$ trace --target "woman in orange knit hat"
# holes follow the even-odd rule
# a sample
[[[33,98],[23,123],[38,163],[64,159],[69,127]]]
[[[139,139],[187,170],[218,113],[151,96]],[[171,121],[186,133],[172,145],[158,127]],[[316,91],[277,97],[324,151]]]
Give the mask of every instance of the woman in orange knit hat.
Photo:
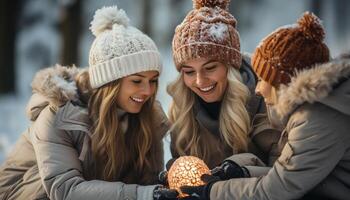
[[[216,182],[219,178],[212,177],[205,186],[195,187],[182,187],[183,192],[190,194],[193,199],[209,199],[213,200],[220,199],[257,199],[261,200],[294,199],[348,199],[350,194],[350,150],[350,136],[349,132],[350,126],[350,59],[343,58],[329,62],[329,51],[324,42],[324,31],[317,17],[307,12],[299,20],[297,24],[280,28],[265,38],[255,51],[252,60],[254,70],[261,80],[258,84],[256,92],[264,97],[266,103],[271,105],[271,110],[279,117],[272,119],[284,129],[279,142],[281,154],[271,169],[264,175],[257,177],[238,179],[233,178],[227,181]]]

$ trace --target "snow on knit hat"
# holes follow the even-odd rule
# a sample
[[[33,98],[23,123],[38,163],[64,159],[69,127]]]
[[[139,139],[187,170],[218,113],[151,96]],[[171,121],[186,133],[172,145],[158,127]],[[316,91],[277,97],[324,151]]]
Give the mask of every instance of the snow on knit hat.
[[[129,25],[129,19],[124,11],[116,6],[104,7],[96,11],[90,28],[92,32],[96,37],[91,47],[89,57],[89,75],[92,88],[97,88],[103,85],[123,77],[140,72],[154,70],[161,72],[162,63],[161,62],[160,54],[154,42],[147,36],[139,30]]]
[[[234,67],[238,69],[240,67],[242,58],[241,57],[239,35],[236,29],[237,20],[228,12],[228,7],[230,0],[193,0],[193,10],[188,13],[183,22],[176,27],[172,45],[173,53],[173,57],[177,70],[180,70],[182,64],[192,59],[204,57],[209,59],[213,59]]]
[[[321,63],[329,61],[330,56],[329,54],[329,50],[325,43],[323,42],[325,35],[323,28],[318,17],[309,12],[305,12],[296,24],[281,27],[264,38],[258,46],[252,56],[252,65],[255,72],[259,77],[273,86],[277,87],[281,84],[286,84],[290,82],[292,76],[294,76],[296,71],[312,67],[315,63]]]

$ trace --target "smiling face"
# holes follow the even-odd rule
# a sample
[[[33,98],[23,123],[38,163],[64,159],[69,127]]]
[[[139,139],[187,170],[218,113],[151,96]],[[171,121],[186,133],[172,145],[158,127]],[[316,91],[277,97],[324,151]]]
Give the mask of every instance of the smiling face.
[[[125,111],[129,113],[138,113],[141,111],[142,107],[147,100],[154,95],[157,89],[157,86],[159,74],[157,71],[145,71],[147,72],[142,72],[130,75],[126,77],[122,78],[121,83],[120,90],[117,97],[117,103],[118,107]]]
[[[228,81],[227,76],[228,69],[225,65],[217,61],[210,60],[203,58],[198,58],[189,61],[183,64],[181,69],[183,74],[184,84],[189,88],[206,102],[209,103],[214,102],[221,101],[225,92],[227,85]]]

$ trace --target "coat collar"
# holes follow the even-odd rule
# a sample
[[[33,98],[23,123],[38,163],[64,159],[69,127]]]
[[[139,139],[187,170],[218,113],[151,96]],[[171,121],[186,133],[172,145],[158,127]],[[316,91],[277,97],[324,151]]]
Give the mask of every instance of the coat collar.
[[[275,106],[276,111],[282,118],[286,118],[290,114],[299,106],[306,102],[311,103],[320,102],[326,97],[334,90],[334,87],[340,80],[350,76],[350,59],[343,59],[339,60],[335,60],[328,63],[322,64],[317,65],[313,68],[297,72],[297,76],[293,77],[289,85],[281,85],[278,96],[278,102]]]
[[[67,130],[71,130],[82,131],[88,133],[91,137],[91,133],[90,131],[91,125],[90,120],[88,114],[88,109],[74,104],[71,102],[67,102],[64,106],[60,107],[57,111],[55,121],[55,125],[58,129]]]
[[[201,98],[196,96],[194,106],[194,111],[195,117],[198,122],[201,126],[205,128],[211,133],[217,136],[221,136],[220,135],[219,121],[210,117],[208,113],[205,109],[200,103],[198,98]]]
[[[91,122],[88,113],[88,109],[72,102],[67,102],[66,104],[58,109],[56,115],[55,124],[58,129],[67,130],[75,130],[82,131],[88,133],[91,137]],[[120,124],[122,127],[123,132],[127,132],[126,131],[128,124],[128,119],[127,114],[128,113],[123,110],[119,109],[117,109],[117,113],[118,117],[120,120]]]
[[[70,101],[76,101],[79,99],[76,84],[74,80],[79,71],[76,67],[65,67],[60,65],[56,65],[56,66],[43,69],[36,73],[31,85],[32,86],[33,94],[26,108],[26,112],[30,120],[35,121],[36,119],[44,108],[49,105],[55,107],[59,107]]]

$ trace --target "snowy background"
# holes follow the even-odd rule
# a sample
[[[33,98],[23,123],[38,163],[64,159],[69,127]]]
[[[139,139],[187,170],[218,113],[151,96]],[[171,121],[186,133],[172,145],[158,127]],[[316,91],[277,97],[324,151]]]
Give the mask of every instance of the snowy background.
[[[23,1],[17,0],[18,12],[15,18],[14,28],[15,32],[13,66],[0,66],[1,68],[6,67],[14,70],[13,89],[9,91],[0,91],[0,165],[23,130],[30,124],[25,115],[25,106],[31,94],[30,84],[35,72],[42,68],[56,64],[75,64],[79,67],[87,66],[89,48],[94,38],[88,28],[95,10],[103,6],[114,5],[124,9],[131,20],[131,24],[146,32],[153,38],[161,51],[164,62],[164,69],[160,79],[160,89],[157,96],[166,112],[169,107],[170,99],[165,90],[166,85],[178,75],[171,59],[171,42],[175,26],[181,22],[185,16],[192,8],[192,0],[108,0],[29,0]],[[309,10],[316,12],[321,19],[326,30],[326,42],[330,47],[332,56],[338,56],[341,52],[350,50],[350,3],[346,0],[293,0],[231,0],[230,12],[237,18],[242,51],[252,52],[261,39],[278,27],[287,24],[294,23],[304,11]],[[79,4],[80,24],[77,29],[78,33],[76,58],[69,62],[64,58],[64,40],[68,37],[63,37],[64,19],[77,12],[73,7]],[[165,160],[170,159],[169,144],[169,139],[165,138]],[[0,33],[8,30],[0,25]],[[0,44],[4,45],[4,37],[0,37]],[[0,84],[9,84],[4,82],[0,77]],[[11,3],[4,3],[9,8]],[[0,61],[7,58],[0,57]]]

